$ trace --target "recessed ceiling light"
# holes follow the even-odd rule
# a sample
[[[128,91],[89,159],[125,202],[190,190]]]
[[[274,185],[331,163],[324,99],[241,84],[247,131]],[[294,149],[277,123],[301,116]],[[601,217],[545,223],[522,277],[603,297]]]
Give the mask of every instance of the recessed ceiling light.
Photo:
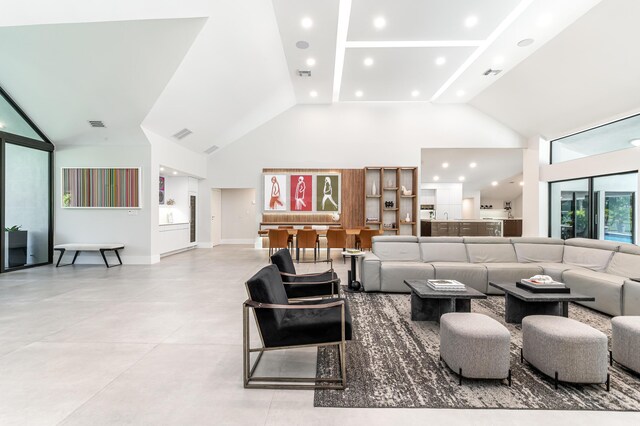
[[[173,171],[173,175],[177,175],[179,173],[177,171]]]
[[[164,167],[160,167],[160,171],[164,171],[166,169]]]
[[[434,182],[435,181],[439,181],[440,177],[439,179],[439,175],[438,177],[437,175],[433,177]]]
[[[477,165],[477,163],[473,162],[472,161],[469,165],[470,168],[475,168]]]
[[[461,182],[465,180],[465,177],[463,176],[459,176],[458,180],[461,181]]]
[[[458,90],[456,93],[456,94],[458,97],[462,97],[467,93],[463,90]]]
[[[386,19],[383,17],[381,16],[374,19],[373,24],[375,28],[380,29],[384,28],[386,25]]]
[[[524,186],[524,182],[522,181],[520,181],[519,184],[520,186]]]
[[[308,58],[306,61],[307,66],[309,66],[311,67],[315,65],[316,64],[316,60],[313,58]]]
[[[296,47],[300,49],[306,49],[310,46],[308,42],[303,40],[299,40],[301,41],[296,42]]]
[[[445,162],[443,163],[442,164],[442,168],[447,168],[449,167],[449,163]]]
[[[306,17],[301,20],[301,24],[303,28],[308,29],[312,27],[313,25],[313,21],[308,17]]]
[[[359,90],[355,92],[355,96],[359,98],[363,96],[363,92],[360,90]]]
[[[466,27],[470,28],[476,26],[478,22],[478,18],[477,17],[472,15],[467,17],[464,22]]]
[[[520,40],[517,44],[517,46],[521,47],[525,47],[529,46],[534,43],[534,39],[528,38],[526,39]]]
[[[640,147],[640,138],[636,138],[638,139],[633,139],[629,141],[630,144],[637,147]]]
[[[414,97],[418,97],[420,94],[421,93],[417,90],[413,90],[411,93],[411,96]]]
[[[440,66],[445,64],[446,62],[446,58],[441,56],[441,57],[436,58],[435,63],[436,65]]]
[[[374,62],[372,58],[370,57],[366,57],[363,62],[365,66],[372,66]]]
[[[497,186],[498,184],[498,182],[496,181],[494,181],[490,184],[493,186]]]
[[[313,90],[308,94],[313,98],[314,98],[318,96],[318,92],[314,90]]]

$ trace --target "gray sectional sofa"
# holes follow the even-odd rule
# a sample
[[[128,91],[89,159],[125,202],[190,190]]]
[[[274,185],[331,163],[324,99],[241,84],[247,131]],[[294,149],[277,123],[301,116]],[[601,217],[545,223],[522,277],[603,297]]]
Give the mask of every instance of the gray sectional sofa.
[[[488,282],[512,282],[539,274],[545,274],[565,283],[577,292],[595,297],[595,302],[583,302],[584,305],[613,316],[620,315],[640,315],[640,282],[632,281],[631,278],[640,278],[640,247],[636,245],[579,238],[566,240],[538,237],[504,238],[500,237],[425,237],[403,236],[378,236],[373,238],[373,249],[360,259],[361,281],[366,292],[409,292],[408,287],[404,283],[404,279],[454,279],[487,294],[501,294],[499,290],[489,286]]]

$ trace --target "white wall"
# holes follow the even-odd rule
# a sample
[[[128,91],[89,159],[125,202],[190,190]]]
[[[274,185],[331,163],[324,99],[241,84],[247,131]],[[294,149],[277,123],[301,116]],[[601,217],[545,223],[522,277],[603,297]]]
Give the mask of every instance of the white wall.
[[[54,190],[55,244],[68,243],[122,243],[126,247],[121,253],[123,263],[151,263],[151,210],[157,210],[157,189],[154,193],[156,206],[151,206],[149,190],[151,186],[151,147],[147,145],[132,145],[122,146],[106,144],[102,146],[58,146],[55,153]],[[61,167],[141,167],[142,190],[141,197],[142,209],[70,209],[61,207]],[[101,255],[94,253],[84,253],[78,257],[77,263],[102,263]],[[131,137],[143,137],[140,133]]]
[[[221,198],[222,244],[254,244],[257,237],[258,228],[256,224],[257,211],[256,192],[254,189],[222,189]]]
[[[468,106],[460,105],[434,105],[427,103],[341,103],[329,105],[298,105],[288,110],[209,157],[207,189],[216,188],[256,188],[256,202],[261,206],[260,175],[263,168],[356,168],[379,165],[404,166],[420,166],[422,148],[451,148],[488,147],[525,148],[525,139],[495,120]]]

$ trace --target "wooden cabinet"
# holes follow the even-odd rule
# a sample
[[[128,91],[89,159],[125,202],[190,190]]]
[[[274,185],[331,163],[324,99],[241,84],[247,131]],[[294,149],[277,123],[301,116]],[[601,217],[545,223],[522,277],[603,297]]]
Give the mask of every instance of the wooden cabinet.
[[[503,237],[518,237],[522,236],[522,219],[505,219],[503,222]]]
[[[418,184],[416,167],[365,167],[364,172],[364,224],[375,229],[383,229],[385,234],[408,235],[418,235],[417,219],[418,209],[417,202]],[[402,187],[405,187],[408,193],[403,192]],[[408,213],[410,221],[406,220]]]
[[[431,236],[435,237],[442,236],[500,236],[501,230],[501,223],[497,221],[495,222],[476,222],[454,221],[421,221],[421,236]]]

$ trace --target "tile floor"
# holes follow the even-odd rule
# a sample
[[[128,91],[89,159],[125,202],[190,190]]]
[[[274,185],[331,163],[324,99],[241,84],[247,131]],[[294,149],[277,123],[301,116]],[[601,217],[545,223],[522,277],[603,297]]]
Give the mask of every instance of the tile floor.
[[[273,425],[286,424],[414,424],[535,425],[543,423],[568,425],[609,424],[640,424],[640,415],[635,413],[527,411],[507,410],[351,409],[314,408],[312,391],[244,390],[241,381],[241,302],[246,298],[244,281],[266,263],[266,252],[245,246],[224,246],[206,250],[195,250],[165,258],[159,264],[147,266],[124,266],[107,269],[102,266],[44,267],[0,275],[0,425],[36,425],[169,424],[180,425],[221,424]],[[305,375],[315,373],[315,349],[267,354],[264,358],[264,370]],[[335,266],[345,282],[348,263],[343,265],[336,252]]]

